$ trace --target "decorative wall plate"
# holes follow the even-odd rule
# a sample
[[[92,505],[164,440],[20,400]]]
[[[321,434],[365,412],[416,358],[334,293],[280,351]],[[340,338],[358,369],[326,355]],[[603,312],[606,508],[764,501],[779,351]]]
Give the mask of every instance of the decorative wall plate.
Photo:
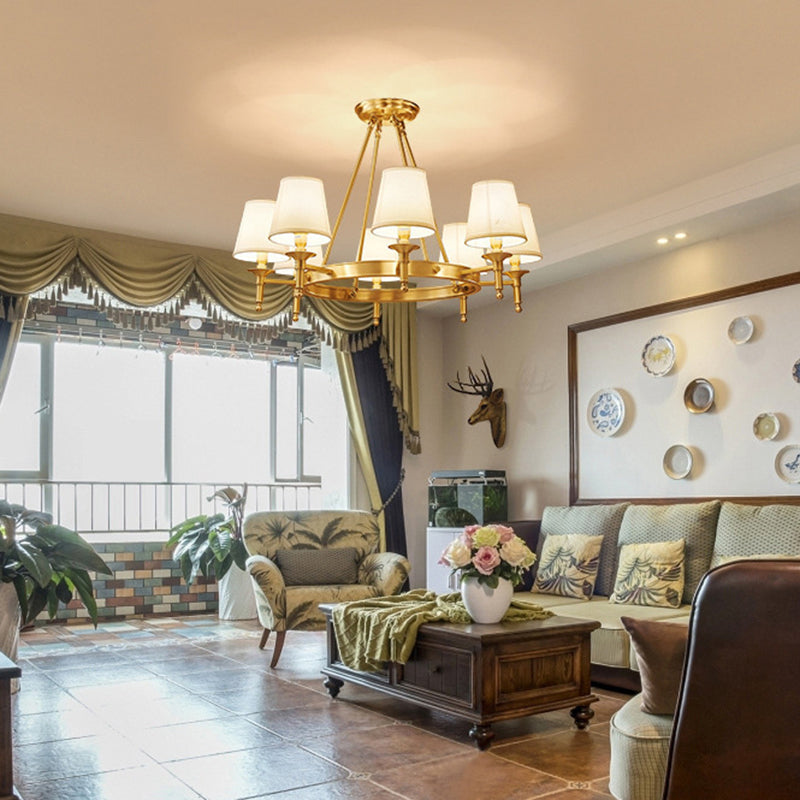
[[[587,421],[593,432],[602,437],[608,437],[616,434],[623,424],[625,413],[625,405],[621,396],[615,389],[603,389],[596,392],[589,401],[587,412]]]
[[[800,358],[794,364],[792,370],[792,374],[793,378],[796,382],[800,383]]]
[[[785,481],[789,483],[800,483],[800,445],[788,445],[781,450],[778,454],[775,461],[775,469],[779,476]]]
[[[665,453],[663,459],[663,467],[664,471],[669,478],[676,480],[686,478],[691,472],[693,464],[693,457],[691,451],[683,445],[672,445]]]
[[[697,378],[690,382],[686,387],[684,394],[684,404],[688,411],[692,413],[703,413],[708,411],[712,407],[715,397],[715,391],[711,382],[703,378]]]
[[[780,431],[780,423],[778,417],[772,413],[766,412],[758,415],[753,422],[753,431],[756,438],[762,441],[768,441],[774,439]]]
[[[670,372],[675,362],[675,348],[671,340],[667,337],[662,335],[657,335],[648,340],[643,349],[641,358],[642,364],[647,372],[654,376],[660,377],[665,375]]]
[[[743,344],[749,341],[753,334],[754,330],[754,324],[749,316],[740,316],[732,320],[728,328],[728,337],[734,344],[739,345]]]

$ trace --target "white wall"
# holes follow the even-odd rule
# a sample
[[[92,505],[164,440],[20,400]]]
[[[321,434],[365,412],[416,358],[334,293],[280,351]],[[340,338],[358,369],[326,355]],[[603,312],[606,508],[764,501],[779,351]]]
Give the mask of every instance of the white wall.
[[[469,322],[461,325],[456,315],[438,320],[419,313],[419,364],[422,454],[405,458],[404,506],[414,587],[424,585],[424,547],[428,473],[438,469],[505,468],[509,482],[509,518],[538,518],[544,505],[567,504],[569,484],[567,353],[567,328],[569,324],[800,270],[800,214],[717,240],[685,246],[643,262],[629,264],[536,291],[523,289],[523,313],[515,314],[508,298],[470,312]],[[497,387],[504,387],[508,411],[508,430],[505,447],[497,450],[492,443],[488,422],[469,427],[466,421],[478,399],[451,392],[444,384],[459,370],[463,376],[467,366],[479,367],[484,354]]]

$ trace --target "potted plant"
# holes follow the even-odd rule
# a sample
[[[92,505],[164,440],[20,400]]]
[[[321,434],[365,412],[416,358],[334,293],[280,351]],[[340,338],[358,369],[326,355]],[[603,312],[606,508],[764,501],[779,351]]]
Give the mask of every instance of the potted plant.
[[[220,499],[227,509],[228,514],[199,515],[190,518],[172,528],[168,546],[176,546],[172,556],[180,564],[183,578],[190,586],[199,574],[207,578],[216,578],[219,586],[219,615],[221,619],[251,619],[256,617],[255,598],[245,564],[248,554],[243,542],[242,527],[248,484],[244,484],[241,494],[230,486],[216,492],[206,499]]]
[[[52,524],[52,516],[43,512],[29,510],[19,505],[0,500],[0,630],[0,650],[14,661],[17,654],[19,627],[33,621],[45,609],[51,619],[55,617],[59,604],[69,604],[76,592],[84,604],[94,625],[97,625],[97,608],[90,571],[108,575],[112,574],[107,565],[91,546],[78,534],[62,526]]]

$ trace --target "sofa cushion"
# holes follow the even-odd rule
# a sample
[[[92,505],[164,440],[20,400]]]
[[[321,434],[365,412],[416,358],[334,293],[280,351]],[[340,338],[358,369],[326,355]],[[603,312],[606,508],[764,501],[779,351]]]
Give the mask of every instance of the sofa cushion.
[[[663,621],[651,621],[622,616],[621,621],[631,638],[631,644],[635,652],[640,673],[642,688],[642,711],[653,714],[675,714],[688,635],[688,627]]]
[[[672,607],[680,607],[684,584],[684,544],[683,540],[665,542],[623,545],[620,550],[619,563],[614,591],[608,600],[612,603]]]
[[[602,626],[591,633],[591,660],[593,664],[627,669],[636,667],[631,661],[630,655],[631,651],[630,638],[620,619],[621,614],[639,619],[654,620],[662,620],[667,619],[677,621],[689,615],[691,610],[690,606],[683,606],[677,609],[649,606],[622,606],[609,603],[607,598],[595,595],[590,602],[562,598],[563,605],[547,604],[547,608],[559,616],[597,620]],[[537,598],[557,600],[556,596],[540,595],[533,595]]]
[[[603,537],[577,534],[567,534],[561,535],[551,534],[546,538],[539,563],[534,588],[538,592],[588,600],[592,597],[596,580]]]
[[[625,511],[619,531],[619,544],[663,542],[669,540],[685,539],[685,578],[682,603],[690,604],[700,580],[710,567],[720,506],[719,500],[701,503],[656,505],[629,505]]]
[[[723,502],[720,512],[711,563],[711,567],[742,558],[759,558],[800,557],[800,507],[780,504],[760,506]]]
[[[628,503],[608,505],[574,506],[550,506],[543,508],[541,529],[536,556],[541,557],[542,549],[547,536],[552,534],[559,535],[570,534],[603,535],[603,544],[601,548],[597,578],[595,584],[595,593],[607,597],[612,592],[616,573],[617,541],[621,523]]]
[[[534,588],[531,592],[531,597],[524,599],[529,599],[533,602],[545,608],[550,608],[555,606],[564,607],[564,611],[556,612],[560,614],[570,616],[579,616],[579,612],[584,601],[583,598],[573,598],[550,594],[537,593]],[[591,599],[598,599],[607,602],[607,598],[603,597],[595,596]],[[566,610],[569,605],[570,613]]]
[[[359,554],[355,547],[343,547],[341,548],[311,549],[290,549],[278,550],[275,556],[275,561],[282,573],[285,585],[289,586],[308,585],[328,585],[355,584],[357,580]]]

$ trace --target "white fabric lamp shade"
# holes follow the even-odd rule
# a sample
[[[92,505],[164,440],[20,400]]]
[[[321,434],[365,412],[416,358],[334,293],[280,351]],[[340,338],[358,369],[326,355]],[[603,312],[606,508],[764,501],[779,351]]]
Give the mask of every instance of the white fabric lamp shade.
[[[508,247],[507,251],[513,255],[518,255],[520,263],[528,263],[540,261],[542,257],[539,241],[532,215],[531,206],[525,203],[520,203],[519,208],[527,241],[523,244],[515,246]]]
[[[290,258],[285,254],[285,248],[269,240],[268,236],[271,226],[274,212],[275,200],[255,199],[246,202],[244,208],[237,237],[233,251],[233,256],[241,261],[256,262],[265,255],[268,263],[276,263],[286,261]]]
[[[442,241],[450,263],[468,267],[474,269],[488,270],[490,266],[483,258],[479,249],[465,244],[467,223],[461,222],[459,223],[448,223],[443,226],[442,233]],[[439,260],[443,260],[441,254]]]
[[[466,242],[473,247],[490,248],[493,241],[498,243],[504,248],[521,244],[526,241],[515,188],[513,183],[509,181],[492,180],[473,183],[468,217]]]
[[[383,169],[371,231],[378,236],[399,239],[401,230],[408,230],[410,238],[414,239],[428,236],[434,232],[435,226],[431,201],[425,171],[415,167],[393,167]]]
[[[271,241],[291,248],[295,246],[295,237],[305,235],[309,246],[326,244],[331,239],[331,234],[323,183],[319,179],[308,177],[286,177],[281,180],[277,197],[275,211],[269,237]]]

